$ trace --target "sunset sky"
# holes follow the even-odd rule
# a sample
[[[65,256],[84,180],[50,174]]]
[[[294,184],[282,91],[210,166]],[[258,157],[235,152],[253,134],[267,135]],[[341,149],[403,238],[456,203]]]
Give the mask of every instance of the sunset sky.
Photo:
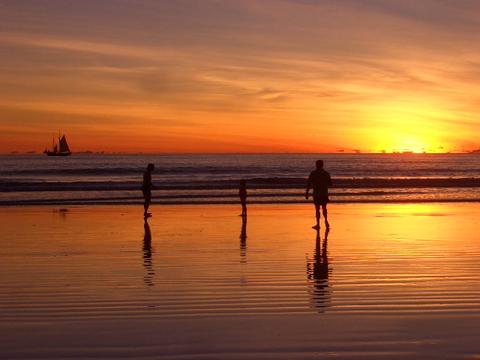
[[[66,133],[73,151],[148,152],[350,152],[408,151],[421,152],[469,151],[480,147],[480,1],[418,0],[407,1],[357,0],[165,1],[131,0],[0,0],[0,152],[43,150],[59,130]]]

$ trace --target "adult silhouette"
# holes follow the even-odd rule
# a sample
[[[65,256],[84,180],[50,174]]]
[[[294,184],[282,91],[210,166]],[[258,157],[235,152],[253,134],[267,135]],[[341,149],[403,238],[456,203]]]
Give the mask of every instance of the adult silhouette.
[[[151,203],[151,191],[153,186],[152,183],[152,173],[154,169],[154,164],[150,163],[149,163],[145,172],[143,176],[142,190],[144,198],[144,218],[150,217],[151,213],[148,212],[149,207]]]
[[[323,160],[316,160],[316,169],[310,173],[307,184],[306,192],[305,196],[308,201],[309,197],[309,191],[313,186],[313,202],[315,207],[316,223],[312,228],[319,230],[320,226],[320,207],[322,207],[322,211],[324,218],[326,227],[329,228],[327,205],[329,201],[328,193],[328,189],[332,184],[331,178],[329,173],[323,168],[324,164]]]

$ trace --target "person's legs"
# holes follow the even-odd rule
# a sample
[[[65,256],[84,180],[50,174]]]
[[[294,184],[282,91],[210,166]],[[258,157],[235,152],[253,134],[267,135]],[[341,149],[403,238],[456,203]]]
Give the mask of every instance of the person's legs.
[[[151,193],[148,191],[144,191],[144,215],[147,215],[148,213],[148,209],[150,205],[151,201]]]
[[[327,203],[323,203],[325,204],[322,204],[322,212],[325,220],[325,224],[328,229],[329,225],[328,218]]]
[[[242,201],[242,216],[247,216],[247,210],[246,201]]]
[[[316,223],[316,225],[312,228],[316,229],[319,229],[320,227],[320,205],[318,203],[314,203],[315,207]]]

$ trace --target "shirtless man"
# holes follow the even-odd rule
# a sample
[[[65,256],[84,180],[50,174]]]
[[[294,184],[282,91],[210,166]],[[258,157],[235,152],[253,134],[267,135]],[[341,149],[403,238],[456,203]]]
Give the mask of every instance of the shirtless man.
[[[320,205],[322,208],[322,212],[325,220],[325,224],[328,229],[329,227],[327,208],[327,203],[329,202],[328,193],[328,189],[332,184],[331,178],[329,173],[323,169],[323,160],[316,160],[316,170],[311,172],[308,179],[305,197],[308,199],[309,197],[309,191],[312,186],[313,188],[313,202],[315,206],[316,220],[316,225],[311,227],[318,230],[320,227]]]

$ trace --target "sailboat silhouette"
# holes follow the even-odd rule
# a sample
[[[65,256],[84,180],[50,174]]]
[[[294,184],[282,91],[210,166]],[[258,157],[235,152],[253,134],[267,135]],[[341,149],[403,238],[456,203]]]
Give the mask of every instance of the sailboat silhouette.
[[[52,148],[51,150],[45,149],[44,153],[48,156],[68,156],[72,154],[72,153],[67,142],[65,135],[60,136],[60,134],[58,138],[58,143],[55,143],[55,139],[53,139],[52,144]]]

